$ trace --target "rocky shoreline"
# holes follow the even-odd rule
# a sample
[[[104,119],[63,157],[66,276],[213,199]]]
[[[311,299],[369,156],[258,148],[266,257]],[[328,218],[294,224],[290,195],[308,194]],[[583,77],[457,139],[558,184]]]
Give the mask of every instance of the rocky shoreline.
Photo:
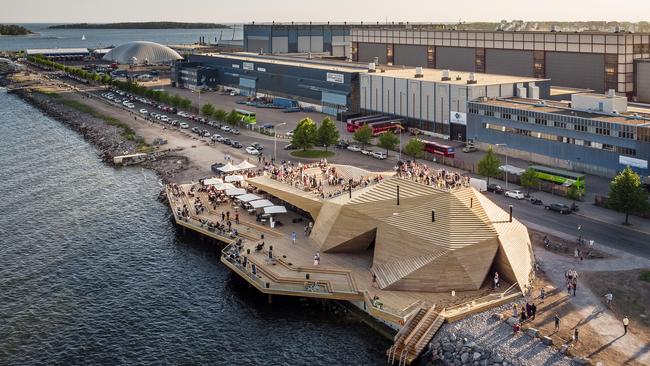
[[[103,120],[68,107],[55,99],[43,94],[30,92],[29,90],[19,89],[11,92],[46,115],[58,121],[79,134],[88,142],[97,148],[102,161],[114,167],[113,157],[137,152],[138,144],[134,141],[122,137],[122,129],[108,124]],[[154,152],[149,154],[149,159],[139,165],[153,170],[165,184],[171,182],[175,176],[189,167],[190,163],[187,157],[176,154],[172,151],[164,150]]]

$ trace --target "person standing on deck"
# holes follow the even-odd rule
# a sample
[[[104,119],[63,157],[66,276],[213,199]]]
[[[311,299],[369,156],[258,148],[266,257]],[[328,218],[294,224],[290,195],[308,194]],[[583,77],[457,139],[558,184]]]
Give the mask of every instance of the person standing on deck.
[[[296,233],[297,232],[293,231],[292,230],[291,239],[294,245],[296,242]]]
[[[559,331],[560,327],[560,317],[556,314],[554,317],[555,331]]]
[[[624,329],[624,334],[627,334],[628,324],[629,326],[629,320],[627,316],[624,316],[623,320],[622,321]]]

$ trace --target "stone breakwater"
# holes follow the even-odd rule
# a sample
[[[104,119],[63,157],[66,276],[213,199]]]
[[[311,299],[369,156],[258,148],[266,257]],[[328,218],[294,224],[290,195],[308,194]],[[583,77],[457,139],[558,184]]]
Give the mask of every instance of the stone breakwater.
[[[56,99],[49,96],[20,89],[13,93],[46,115],[62,123],[69,128],[77,132],[87,141],[96,147],[102,160],[106,163],[113,165],[113,157],[137,152],[137,143],[122,136],[123,129],[108,124],[103,120],[66,106]],[[140,165],[154,170],[165,183],[172,181],[175,175],[189,167],[189,160],[184,156],[176,155],[169,151],[162,151],[149,154],[149,159]]]
[[[577,364],[574,360],[560,353],[555,349],[546,345],[539,339],[528,335],[522,331],[515,335],[508,324],[491,315],[506,311],[512,306],[508,304],[473,316],[451,324],[445,324],[430,343],[427,357],[427,365],[482,366],[499,366],[522,365],[526,366],[549,365],[567,366]]]

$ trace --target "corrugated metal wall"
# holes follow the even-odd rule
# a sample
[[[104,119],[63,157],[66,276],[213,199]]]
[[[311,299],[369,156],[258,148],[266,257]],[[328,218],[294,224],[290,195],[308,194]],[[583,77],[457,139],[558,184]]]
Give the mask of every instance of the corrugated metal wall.
[[[490,49],[486,49],[486,72],[491,74],[510,75],[532,77],[534,72],[533,57],[533,51],[508,50]]]
[[[449,69],[453,70],[475,72],[475,48],[447,47],[436,47],[435,52],[436,68],[441,69]]]
[[[254,39],[250,36],[247,40],[247,51],[250,52],[259,53],[260,49],[262,49],[264,53],[270,53],[271,51],[269,48],[269,43],[268,39],[264,40],[260,39]]]
[[[288,37],[286,36],[282,36],[278,37],[274,36],[273,38],[272,36],[272,52],[275,53],[288,53]]]
[[[394,45],[394,60],[393,64],[396,65],[418,66],[427,67],[427,46],[407,45]]]
[[[650,62],[636,62],[636,94],[640,102],[650,102]]]
[[[358,62],[372,62],[375,57],[379,57],[379,64],[386,64],[387,60],[387,54],[386,44],[379,44],[363,43],[358,44]]]
[[[593,89],[597,92],[603,92],[605,87],[604,55],[600,54],[572,53],[562,52],[546,52],[545,67],[546,73],[546,77],[551,79],[551,84],[562,86]]]

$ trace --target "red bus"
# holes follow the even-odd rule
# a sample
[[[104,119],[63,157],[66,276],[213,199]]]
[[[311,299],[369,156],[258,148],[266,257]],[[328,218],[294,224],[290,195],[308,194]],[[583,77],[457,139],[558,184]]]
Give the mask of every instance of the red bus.
[[[392,120],[393,117],[386,115],[372,115],[374,116],[358,117],[360,118],[349,119],[347,123],[347,132],[354,132],[363,125],[368,123],[385,121]]]
[[[377,136],[386,132],[390,131],[394,131],[398,130],[402,128],[402,119],[395,119],[393,120],[384,121],[378,122],[373,122],[368,124],[372,131],[373,136]]]
[[[424,143],[424,151],[432,154],[437,155],[454,158],[455,156],[455,148],[430,141],[419,140]]]

